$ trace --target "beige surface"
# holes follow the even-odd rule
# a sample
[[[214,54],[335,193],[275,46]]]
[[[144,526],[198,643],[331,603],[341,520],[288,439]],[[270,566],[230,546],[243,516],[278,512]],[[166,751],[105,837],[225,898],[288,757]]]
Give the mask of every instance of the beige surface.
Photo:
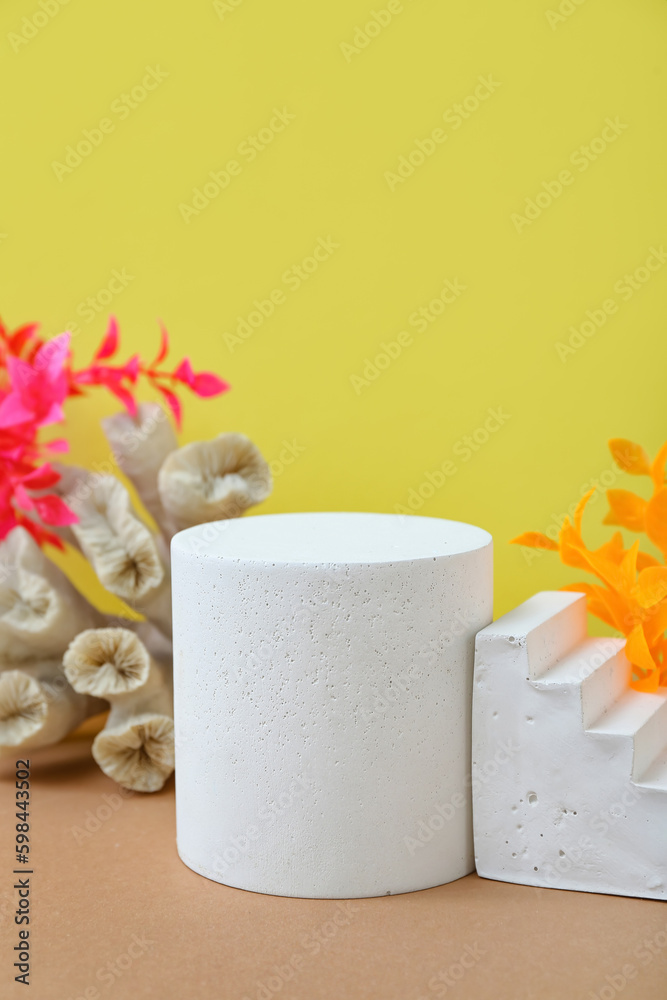
[[[13,982],[11,949],[15,943],[13,877],[13,783],[4,764],[0,781],[1,881],[0,998],[32,996],[33,1000],[164,998],[279,1000],[365,998],[413,1000],[445,996],[461,1000],[525,1000],[642,998],[667,998],[667,908],[660,902],[528,888],[470,877],[436,889],[401,896],[359,900],[350,904],[263,896],[220,886],[193,873],[178,860],[175,847],[173,783],[160,795],[119,797],[117,787],[99,772],[89,755],[89,737],[32,755],[32,816],[33,918],[30,928],[33,959],[31,991]],[[623,965],[635,971],[623,987]]]

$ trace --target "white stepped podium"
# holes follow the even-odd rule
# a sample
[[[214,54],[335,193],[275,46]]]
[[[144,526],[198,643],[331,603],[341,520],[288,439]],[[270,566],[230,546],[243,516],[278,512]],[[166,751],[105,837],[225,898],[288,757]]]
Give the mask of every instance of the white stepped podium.
[[[586,597],[569,592],[541,592],[477,634],[473,701],[473,814],[477,873],[487,878],[533,885],[667,900],[667,687],[651,695],[630,689],[630,666],[624,654],[624,639],[586,637]]]

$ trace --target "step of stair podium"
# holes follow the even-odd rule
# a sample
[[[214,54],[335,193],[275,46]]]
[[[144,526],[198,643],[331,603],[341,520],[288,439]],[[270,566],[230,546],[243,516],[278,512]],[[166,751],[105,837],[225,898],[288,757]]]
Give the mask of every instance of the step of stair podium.
[[[663,790],[667,792],[667,753],[665,753],[653,763],[637,782],[638,786]]]
[[[587,731],[591,733],[622,737],[633,741],[633,766],[632,777],[637,780],[666,748],[667,742],[667,699],[659,693],[653,694],[639,692],[630,689]]]
[[[631,669],[624,652],[624,639],[586,637],[586,597],[568,592],[541,592],[480,632],[477,637],[473,699],[473,818],[477,871],[483,877],[538,886],[667,899],[667,687],[651,695],[629,688]]]

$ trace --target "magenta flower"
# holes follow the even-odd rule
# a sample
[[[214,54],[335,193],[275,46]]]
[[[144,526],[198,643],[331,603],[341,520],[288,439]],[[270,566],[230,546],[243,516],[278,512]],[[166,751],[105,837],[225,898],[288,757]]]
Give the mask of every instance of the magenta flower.
[[[169,352],[168,333],[161,324],[161,342],[156,358],[147,366],[136,353],[120,366],[108,362],[118,353],[120,338],[117,320],[111,317],[103,340],[89,367],[77,370],[71,368],[70,333],[64,333],[47,342],[37,337],[37,324],[28,324],[11,333],[0,323],[0,540],[16,525],[23,525],[41,544],[50,543],[62,548],[60,538],[42,525],[61,526],[75,523],[76,517],[59,496],[48,492],[59,482],[59,473],[42,457],[49,452],[67,452],[69,445],[63,437],[43,443],[39,438],[40,428],[65,421],[63,404],[70,396],[83,396],[89,387],[103,386],[119,399],[132,416],[137,412],[136,389],[142,377],[163,396],[180,429],[182,418],[182,407],[176,391],[178,385],[184,385],[200,397],[217,396],[231,387],[216,375],[206,372],[195,373],[187,357],[171,372],[159,368]]]
[[[10,355],[7,359],[7,368],[12,388],[0,404],[0,428],[12,427],[21,424],[30,423],[38,427],[64,420],[63,404],[68,394],[68,379],[65,366],[69,353],[70,333],[64,333],[41,345],[31,362]]]

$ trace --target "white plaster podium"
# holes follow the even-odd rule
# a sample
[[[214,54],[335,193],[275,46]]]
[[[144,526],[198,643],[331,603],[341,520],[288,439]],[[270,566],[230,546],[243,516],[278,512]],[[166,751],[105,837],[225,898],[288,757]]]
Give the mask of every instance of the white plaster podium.
[[[344,898],[394,894],[431,887],[462,877],[474,869],[470,780],[471,706],[475,634],[492,619],[492,543],[490,535],[477,527],[441,519],[364,513],[308,513],[255,516],[192,527],[174,536],[172,547],[178,852],[186,865],[212,880],[243,889],[288,896]]]
[[[624,653],[625,639],[587,637],[586,597],[582,593],[540,592],[480,632],[476,642],[473,735],[473,780],[476,869],[482,877],[536,886],[667,900],[667,687],[650,694],[630,688],[631,667]]]

